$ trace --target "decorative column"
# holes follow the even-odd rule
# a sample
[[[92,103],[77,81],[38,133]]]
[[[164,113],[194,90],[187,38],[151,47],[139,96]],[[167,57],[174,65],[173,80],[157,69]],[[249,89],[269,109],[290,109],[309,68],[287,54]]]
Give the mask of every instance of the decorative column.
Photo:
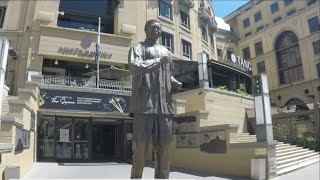
[[[199,87],[202,88],[209,88],[208,75],[207,61],[207,57],[206,53],[203,52],[198,54],[198,66],[199,82]]]
[[[268,179],[277,175],[277,171],[276,154],[275,146],[277,142],[273,140],[272,117],[271,119],[270,101],[269,92],[267,78],[265,74],[258,74],[252,78],[253,91],[254,101],[255,112],[256,126],[256,134],[258,142],[262,142],[266,144],[267,156],[266,162],[267,160],[266,175]]]
[[[3,91],[4,85],[5,72],[6,72],[7,59],[9,47],[9,43],[7,39],[0,39],[0,102],[2,102]],[[0,103],[0,116],[1,118],[2,103]],[[1,120],[0,123],[1,125]]]

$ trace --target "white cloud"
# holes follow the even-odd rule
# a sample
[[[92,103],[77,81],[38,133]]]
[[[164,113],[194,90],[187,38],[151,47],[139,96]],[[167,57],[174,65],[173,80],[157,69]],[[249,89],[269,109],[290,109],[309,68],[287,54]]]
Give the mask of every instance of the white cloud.
[[[226,23],[225,22],[222,18],[216,16],[215,19],[217,23],[217,28],[220,29],[230,31],[230,25]]]

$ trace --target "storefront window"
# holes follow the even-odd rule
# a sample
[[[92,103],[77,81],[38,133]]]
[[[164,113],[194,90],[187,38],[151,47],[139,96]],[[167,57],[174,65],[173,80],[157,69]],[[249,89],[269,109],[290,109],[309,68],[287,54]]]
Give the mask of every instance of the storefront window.
[[[54,157],[54,132],[55,124],[54,117],[43,116],[40,118],[40,122],[38,128],[38,156],[41,157]]]
[[[71,159],[72,157],[72,141],[71,136],[73,132],[72,131],[72,119],[70,118],[57,118],[56,133],[56,158],[61,159]]]
[[[74,122],[74,158],[77,159],[88,159],[88,149],[89,129],[88,121],[83,119],[75,119]]]
[[[89,0],[91,1],[83,0],[61,0],[60,2],[59,11],[63,11],[64,15],[59,17],[58,22],[58,26],[79,29],[85,29],[93,31],[98,31],[98,17],[101,17],[101,32],[108,33],[113,33],[113,21],[114,11],[118,4],[118,1],[114,0]]]

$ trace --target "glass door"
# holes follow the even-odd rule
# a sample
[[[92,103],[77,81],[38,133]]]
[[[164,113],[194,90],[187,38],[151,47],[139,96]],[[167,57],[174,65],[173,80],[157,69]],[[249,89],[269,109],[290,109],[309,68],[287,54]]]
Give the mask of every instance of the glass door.
[[[88,159],[88,152],[89,128],[89,121],[86,119],[75,119],[73,120],[74,134],[74,155],[74,159]]]
[[[73,126],[72,119],[70,118],[64,118],[58,117],[56,121],[56,133],[55,131],[56,139],[56,158],[59,159],[72,159],[72,142]]]
[[[53,116],[41,116],[40,121],[38,127],[38,157],[41,158],[54,158],[54,137],[55,121]]]

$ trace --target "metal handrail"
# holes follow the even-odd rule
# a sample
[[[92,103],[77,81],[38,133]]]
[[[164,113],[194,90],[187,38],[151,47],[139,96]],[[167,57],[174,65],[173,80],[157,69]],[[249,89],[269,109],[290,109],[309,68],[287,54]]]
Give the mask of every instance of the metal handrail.
[[[49,75],[45,75],[42,77],[41,84],[55,85],[68,86],[96,88],[96,79],[94,76],[90,78],[77,77],[61,76]],[[100,79],[99,84],[99,88],[104,89],[118,90],[125,91],[131,91],[131,87],[132,87],[131,83],[120,81],[114,80]]]

